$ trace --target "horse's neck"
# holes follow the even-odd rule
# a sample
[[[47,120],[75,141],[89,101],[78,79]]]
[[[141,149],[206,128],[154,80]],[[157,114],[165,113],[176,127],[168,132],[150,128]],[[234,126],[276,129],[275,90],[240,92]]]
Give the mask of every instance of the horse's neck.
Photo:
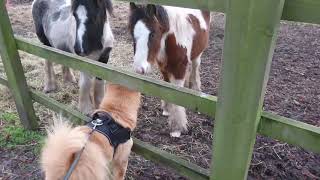
[[[207,24],[205,18],[204,20],[203,14],[201,10],[192,9],[188,8],[175,7],[169,6],[163,6],[165,9],[167,13],[169,21],[170,26],[170,30],[168,30],[173,32],[188,31],[192,31],[193,28],[189,28],[192,27],[192,26],[190,18],[190,15],[194,16],[199,21],[201,29],[207,30]]]
[[[184,8],[173,7],[169,6],[164,6],[166,10],[168,15],[169,25],[169,31],[163,35],[162,39],[160,52],[159,56],[161,57],[162,56],[163,58],[165,51],[165,42],[168,35],[173,34],[174,34],[177,45],[184,47],[187,49],[187,55],[189,58],[191,51],[193,39],[195,32],[192,25],[189,20],[189,14],[187,13],[193,13],[193,10]]]

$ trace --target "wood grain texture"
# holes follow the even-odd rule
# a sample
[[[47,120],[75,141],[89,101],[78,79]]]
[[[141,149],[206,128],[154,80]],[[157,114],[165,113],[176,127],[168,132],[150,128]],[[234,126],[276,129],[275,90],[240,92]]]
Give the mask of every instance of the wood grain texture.
[[[285,3],[281,20],[285,20],[301,22],[317,24],[320,24],[320,0],[286,0]],[[179,0],[175,1],[171,0],[116,0],[119,1],[128,1],[140,3],[146,3],[159,4],[173,6],[177,6],[189,8],[209,10],[212,11],[225,13],[226,9],[226,0]],[[270,11],[271,14],[274,11]]]
[[[120,84],[129,88],[137,90],[148,95],[155,96],[167,101],[201,112],[214,118],[214,113],[216,97],[211,95],[185,88],[182,88],[166,82],[141,75],[122,70],[118,68],[114,67],[69,53],[39,44],[28,41],[20,38],[16,38],[18,49],[38,56],[53,62],[65,65],[65,66],[82,71],[101,78],[111,82]]]
[[[28,90],[27,83],[25,78],[23,69],[18,52],[12,30],[9,18],[6,10],[4,1],[0,0],[0,52],[2,60],[3,65],[5,70],[11,92],[14,98],[17,110],[22,124],[25,128],[30,129],[37,129],[37,118],[34,111],[33,104],[31,97]]]
[[[213,157],[212,174],[211,179],[246,179],[256,135],[257,130],[260,118],[264,95],[267,82],[275,44],[276,36],[284,3],[284,0],[227,0],[225,37],[222,70],[222,77],[219,89],[214,130]]]

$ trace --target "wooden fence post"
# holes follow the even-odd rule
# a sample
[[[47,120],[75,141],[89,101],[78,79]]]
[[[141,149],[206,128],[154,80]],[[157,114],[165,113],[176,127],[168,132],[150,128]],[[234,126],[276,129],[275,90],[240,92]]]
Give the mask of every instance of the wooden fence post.
[[[23,68],[21,63],[13,33],[8,15],[5,6],[5,0],[0,0],[0,51],[2,60],[8,81],[9,87],[13,96],[15,100],[16,106],[22,123],[25,128],[29,129],[33,129],[37,128],[37,118],[33,107],[33,103],[31,97],[29,93],[28,88],[24,74]]]
[[[275,45],[276,35],[280,21],[284,0],[226,0],[226,23],[222,71],[222,77],[219,90],[214,132],[214,147],[211,179],[219,180],[222,179],[230,180],[247,178],[247,173],[250,163],[258,125],[262,109],[264,95]]]

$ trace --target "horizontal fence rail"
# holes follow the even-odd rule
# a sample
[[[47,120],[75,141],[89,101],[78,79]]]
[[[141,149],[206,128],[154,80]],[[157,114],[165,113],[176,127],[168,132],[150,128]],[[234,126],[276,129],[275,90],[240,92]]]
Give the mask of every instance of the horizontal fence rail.
[[[170,167],[182,175],[189,177],[192,179],[202,180],[209,179],[209,171],[185,160],[183,160],[179,157],[143,142],[133,137],[134,145],[132,151],[148,159]],[[56,113],[60,113],[74,122],[77,123],[81,121],[89,121],[89,118],[85,116],[81,113],[49,97],[44,94],[31,89],[30,90],[31,96],[33,100],[56,112]],[[4,78],[0,77],[0,84],[7,86],[8,84]]]
[[[320,153],[320,128],[312,125],[288,118],[281,116],[275,114],[270,112],[262,112],[262,114],[259,125],[258,129],[258,133],[262,135],[276,139],[290,144],[299,146],[308,150],[318,153]],[[32,99],[39,103],[56,112],[62,113],[65,117],[69,117],[73,120],[77,122],[82,121],[89,121],[88,117],[84,116],[83,114],[78,111],[71,108],[51,98],[46,96],[42,93],[38,92],[34,90],[30,90]],[[8,86],[7,80],[0,76],[0,85]]]
[[[320,7],[320,0],[286,0],[284,6],[282,16],[282,20],[296,21],[309,23],[320,24],[320,15],[319,11]],[[140,3],[147,3],[160,4],[172,6],[178,6],[182,7],[191,8],[201,9],[219,12],[225,12],[225,0],[180,0],[176,1],[168,0],[116,0],[119,1],[128,1]]]
[[[11,38],[19,50],[41,57],[53,62],[67,66],[74,69],[82,71],[114,83],[120,84],[130,88],[152,96],[158,97],[162,99],[214,117],[217,102],[217,98],[214,96],[188,89],[175,86],[169,83],[159,80],[129,72],[95,61],[33,42],[17,37],[14,40],[13,35]],[[286,142],[290,144],[297,145],[309,150],[320,153],[320,128],[298,121],[268,112],[262,112],[258,127],[258,133],[273,138]],[[160,163],[172,168],[179,173],[192,179],[209,179],[209,170],[200,167],[181,158],[134,138],[133,151],[147,159]],[[320,0],[286,0],[284,6],[281,19],[286,20],[320,24]],[[33,105],[31,99],[35,102],[39,103],[52,110],[72,120],[77,124],[91,120],[79,112],[31,88],[28,88],[24,91],[29,93],[31,97],[29,102]],[[226,8],[226,0],[179,0],[175,1],[167,0],[119,0],[122,1],[127,1],[167,5],[210,10],[211,11],[225,12]],[[10,84],[6,79],[0,77],[0,84],[7,86],[12,86],[11,76],[8,76]],[[257,14],[256,9],[248,9],[247,14],[253,16]],[[227,12],[235,12],[241,8],[234,8],[234,10]],[[261,0],[261,3],[268,3],[269,0]],[[268,14],[262,17],[268,17]],[[3,9],[5,7],[0,4]],[[30,118],[34,120],[37,118]],[[241,167],[233,166],[237,168]]]
[[[297,145],[314,152],[320,153],[320,128],[315,126],[288,118],[284,117],[268,112],[263,112],[262,115],[259,126],[258,131],[259,134],[266,136],[286,142],[293,145]]]
[[[16,38],[16,41],[18,49],[43,58],[56,63],[62,64],[71,68],[82,71],[101,78],[111,82],[117,83],[144,93],[150,95],[158,97],[162,99],[191,109],[208,115],[214,118],[214,111],[216,103],[216,97],[211,95],[185,88],[178,87],[166,82],[123,70],[95,61],[56,49],[26,40],[20,38]]]

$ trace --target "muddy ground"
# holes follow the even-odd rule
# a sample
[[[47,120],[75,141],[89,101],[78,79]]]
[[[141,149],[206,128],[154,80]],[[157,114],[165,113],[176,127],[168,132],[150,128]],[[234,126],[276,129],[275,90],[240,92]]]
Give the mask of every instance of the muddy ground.
[[[300,120],[313,125],[320,126],[320,27],[315,25],[287,22],[282,22],[273,61],[264,104],[264,110],[271,111],[284,116]],[[179,139],[169,137],[166,118],[161,116],[160,99],[144,96],[139,118],[138,126],[134,134],[138,138],[179,156],[204,168],[209,168],[211,163],[212,131],[214,124],[214,120],[188,110],[189,132]],[[257,136],[253,157],[249,171],[249,178],[258,179],[320,179],[320,155],[265,137]],[[217,95],[224,34],[224,15],[220,13],[212,13],[212,18],[209,48],[205,52],[202,59],[201,70],[202,90],[206,93]],[[38,162],[38,156],[32,152],[33,146],[22,145],[15,148],[0,148],[0,179],[39,179],[42,175]],[[116,41],[111,58],[111,64],[131,71],[132,46],[130,37],[126,27],[128,11],[128,3],[115,3],[114,8],[115,15],[112,19],[112,26]],[[187,179],[180,176],[173,171],[144,159],[132,153],[127,174],[127,179]],[[8,9],[15,34],[27,38],[37,40],[35,35],[31,16],[30,3],[13,1]],[[31,55],[21,53],[22,60],[29,85],[38,90],[43,90],[43,60]],[[59,82],[59,91],[49,94],[49,96],[71,106],[76,107],[78,89],[76,85],[62,85],[61,72],[58,76]],[[0,86],[0,113],[6,111],[15,112],[15,107],[9,91],[6,87]],[[52,112],[36,103],[35,107],[41,122],[41,130],[52,118]],[[4,73],[0,63],[0,74]],[[60,67],[56,66],[56,72],[60,72]],[[154,72],[153,77],[158,78],[158,74]],[[0,125],[5,126],[5,122]]]

